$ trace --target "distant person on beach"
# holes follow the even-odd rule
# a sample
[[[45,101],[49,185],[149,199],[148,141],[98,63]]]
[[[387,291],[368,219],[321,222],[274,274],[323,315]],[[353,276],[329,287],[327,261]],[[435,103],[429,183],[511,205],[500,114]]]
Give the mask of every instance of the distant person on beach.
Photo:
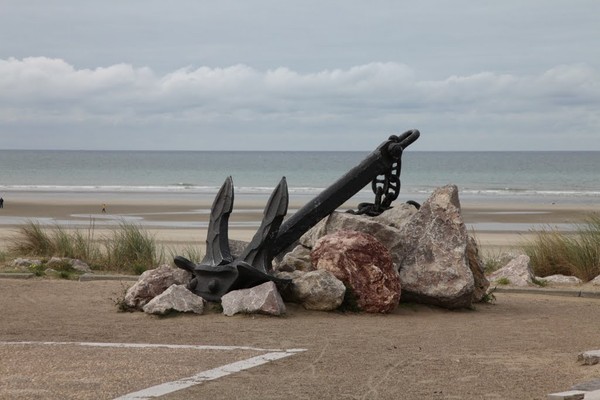
[[[0,208],[3,208],[4,199],[0,197]]]
[[[106,204],[102,204],[102,208],[101,212],[104,213],[106,213]]]

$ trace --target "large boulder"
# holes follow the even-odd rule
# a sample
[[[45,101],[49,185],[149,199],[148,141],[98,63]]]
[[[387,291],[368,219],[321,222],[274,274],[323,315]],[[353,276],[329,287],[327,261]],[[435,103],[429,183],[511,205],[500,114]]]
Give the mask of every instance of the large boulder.
[[[329,311],[337,309],[343,303],[346,288],[343,282],[338,279],[330,272],[326,270],[317,270],[306,272],[298,270],[291,272],[281,272],[276,275],[281,278],[292,279],[292,282],[285,291],[281,293],[283,300],[301,304],[306,310]]]
[[[274,282],[270,281],[251,288],[232,291],[222,296],[221,303],[224,315],[231,316],[240,313],[245,313],[249,314],[254,313],[273,315],[277,316],[285,314],[286,308]]]
[[[124,301],[129,308],[136,309],[140,309],[155,297],[163,292],[173,284],[187,284],[191,279],[191,273],[179,268],[175,268],[165,264],[155,269],[145,271],[134,285],[127,290]]]
[[[204,299],[188,290],[184,285],[179,285],[173,284],[163,292],[151,300],[143,307],[143,311],[150,314],[164,315],[172,311],[185,313],[186,312],[202,314],[204,310]]]
[[[526,255],[519,255],[512,260],[506,265],[488,276],[489,282],[504,282],[510,285],[523,287],[532,285],[535,278],[533,271],[530,265],[530,257]]]
[[[436,189],[433,193],[423,204],[419,211],[400,229],[401,245],[393,250],[400,261],[400,277],[403,288],[403,299],[420,303],[426,303],[453,309],[472,306],[475,284],[473,274],[468,262],[467,251],[468,236],[466,227],[462,218],[457,186],[452,185]]]
[[[474,281],[474,289],[472,299],[473,302],[481,302],[486,295],[490,284],[485,275],[483,262],[479,254],[479,249],[476,240],[472,237],[468,235],[467,240],[466,254],[469,267],[473,275]]]
[[[374,237],[366,233],[354,231],[339,231],[330,235],[325,236],[318,240],[311,253],[312,264],[318,269],[323,269],[331,272],[335,277],[343,282],[355,294],[358,306],[364,311],[375,313],[384,313],[392,311],[398,304],[400,297],[400,280],[394,267],[388,249]]]
[[[376,217],[371,217],[364,215],[356,215],[348,213],[334,212],[322,220],[299,239],[300,244],[307,248],[312,249],[321,237],[343,230],[348,231],[356,231],[365,233],[374,237],[386,247],[391,253],[393,261],[398,270],[400,260],[397,254],[401,254],[403,245],[399,227],[404,226],[417,211],[415,207],[408,204],[400,204]]]

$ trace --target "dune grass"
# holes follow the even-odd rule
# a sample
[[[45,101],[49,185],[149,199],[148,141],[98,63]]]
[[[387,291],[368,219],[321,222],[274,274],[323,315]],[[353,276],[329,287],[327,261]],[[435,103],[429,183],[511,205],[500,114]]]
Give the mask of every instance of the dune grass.
[[[121,222],[109,235],[98,240],[94,236],[94,227],[92,222],[86,232],[77,229],[69,231],[60,226],[45,228],[34,222],[28,222],[19,229],[9,248],[10,253],[22,256],[55,257],[65,257],[82,260],[95,269],[118,272],[139,274],[148,269],[154,268],[164,261],[164,251],[158,246],[154,237],[137,225],[125,222]]]
[[[542,277],[557,274],[576,276],[584,281],[590,281],[600,274],[600,214],[593,214],[587,218],[584,224],[573,234],[566,234],[550,228],[541,231],[531,240],[523,245],[523,250],[531,259],[531,264],[536,276]]]
[[[129,223],[121,222],[118,228],[113,230],[112,236],[108,237],[105,244],[106,250],[104,253],[106,258],[105,265],[110,266],[109,269],[113,269],[121,271],[129,269],[132,272],[139,274],[143,272],[147,269],[156,267],[163,259],[163,252],[157,245],[155,239],[137,225]]]

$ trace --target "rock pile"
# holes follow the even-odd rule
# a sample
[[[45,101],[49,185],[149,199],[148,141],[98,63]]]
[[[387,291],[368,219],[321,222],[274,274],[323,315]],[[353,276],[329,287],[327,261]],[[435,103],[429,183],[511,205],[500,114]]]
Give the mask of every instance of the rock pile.
[[[452,309],[470,306],[484,297],[489,285],[485,276],[475,241],[469,235],[462,219],[457,186],[449,185],[436,190],[419,210],[409,204],[400,204],[376,217],[371,217],[335,212],[320,222],[299,239],[296,247],[274,264],[274,275],[292,279],[292,284],[280,294],[272,282],[250,289],[231,292],[221,298],[224,314],[260,312],[275,315],[285,314],[284,301],[298,303],[310,310],[335,310],[351,292],[361,310],[368,312],[383,313],[392,311],[402,300],[435,305]],[[172,285],[181,285],[189,281],[190,275],[185,271],[162,265],[158,270],[146,271],[128,292],[125,299],[128,306],[140,309]]]

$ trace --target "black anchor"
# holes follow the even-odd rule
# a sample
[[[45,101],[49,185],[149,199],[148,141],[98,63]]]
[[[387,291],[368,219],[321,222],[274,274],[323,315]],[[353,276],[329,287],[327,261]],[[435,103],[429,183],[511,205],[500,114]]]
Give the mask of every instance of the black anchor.
[[[177,266],[192,273],[193,277],[188,287],[191,291],[209,301],[220,301],[222,296],[232,290],[250,288],[272,280],[283,291],[291,280],[277,278],[271,275],[273,257],[291,247],[301,236],[325,217],[334,211],[371,182],[376,196],[375,203],[364,203],[360,205],[358,213],[377,215],[391,207],[391,202],[397,198],[400,188],[401,157],[404,149],[418,139],[420,135],[417,129],[408,131],[398,136],[392,135],[364,159],[360,164],[353,168],[282,223],[287,211],[289,199],[285,176],[279,183],[268,200],[261,225],[251,241],[240,255],[234,259],[230,251],[228,235],[228,222],[233,206],[234,195],[232,178],[228,177],[218,193],[212,206],[206,242],[206,254],[200,264],[196,264],[178,255],[174,260]],[[417,207],[419,203],[409,202]]]
[[[273,256],[272,251],[279,228],[287,211],[289,199],[286,179],[282,178],[270,197],[265,208],[262,223],[251,241],[240,255],[234,259],[230,251],[228,233],[228,220],[233,208],[234,194],[232,177],[228,177],[220,189],[214,201],[212,206],[206,242],[206,254],[200,264],[195,264],[186,258],[179,256],[175,257],[174,261],[177,266],[192,273],[193,277],[187,288],[191,291],[209,301],[220,301],[221,297],[229,291],[253,287],[272,280],[282,289],[289,284],[290,280],[277,278],[271,275],[272,269],[271,264]]]

